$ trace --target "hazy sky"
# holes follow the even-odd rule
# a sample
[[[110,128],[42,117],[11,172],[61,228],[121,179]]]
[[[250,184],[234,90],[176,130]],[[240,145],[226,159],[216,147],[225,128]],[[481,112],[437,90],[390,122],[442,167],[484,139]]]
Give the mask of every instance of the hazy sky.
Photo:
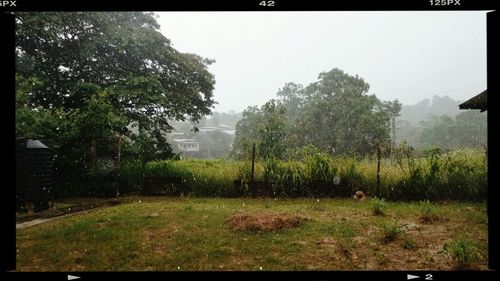
[[[430,98],[434,95],[447,95],[454,99],[465,100],[486,89],[486,11],[448,12],[394,12],[168,12],[158,13],[162,33],[171,40],[174,48],[182,52],[194,53],[217,61],[208,68],[215,76],[216,82],[214,96],[218,104],[214,110],[226,112],[232,110],[239,112],[251,105],[262,105],[270,99],[276,97],[276,93],[287,81],[306,85],[317,80],[318,74],[336,67],[352,75],[357,74],[370,84],[369,94],[375,94],[379,99],[386,100],[398,99],[404,104],[413,104],[424,98]]]

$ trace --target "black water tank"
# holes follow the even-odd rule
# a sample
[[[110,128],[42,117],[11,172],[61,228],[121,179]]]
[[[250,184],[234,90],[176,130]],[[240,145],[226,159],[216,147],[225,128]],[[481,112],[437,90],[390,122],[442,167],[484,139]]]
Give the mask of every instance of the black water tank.
[[[51,192],[54,178],[53,165],[53,155],[50,149],[38,140],[18,138],[16,140],[16,205],[18,211],[25,211],[32,208],[36,212],[46,210],[50,207],[53,197]]]

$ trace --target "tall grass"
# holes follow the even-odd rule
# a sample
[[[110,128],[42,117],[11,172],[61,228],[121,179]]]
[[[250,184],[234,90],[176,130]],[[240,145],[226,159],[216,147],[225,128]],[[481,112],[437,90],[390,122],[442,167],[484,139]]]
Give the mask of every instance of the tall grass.
[[[374,197],[376,198],[373,198],[371,203],[372,211],[373,215],[378,216],[384,216],[385,214],[386,204],[384,200],[385,199],[381,199]]]
[[[185,194],[190,194],[196,196],[203,196],[216,197],[214,196],[231,197],[242,195],[241,189],[235,187],[235,181],[240,179],[240,173],[241,169],[238,167],[244,163],[238,162],[228,162],[224,160],[171,160],[157,161],[151,162],[146,165],[146,176],[159,176],[176,178],[180,178],[184,181],[186,188]]]
[[[421,157],[408,156],[402,159],[399,159],[397,165],[384,165],[385,171],[380,172],[390,178],[382,180],[382,196],[390,199],[407,200],[440,200],[444,199],[467,200],[482,200],[486,198],[487,186],[487,171],[486,156],[483,151],[468,149],[446,153],[442,153],[437,150],[430,150]]]
[[[306,155],[302,158],[286,160],[269,159],[255,163],[254,181],[267,182],[277,196],[297,197],[302,196],[327,196],[350,197],[357,190],[367,191],[387,200],[441,200],[445,199],[460,200],[482,200],[486,199],[487,183],[487,173],[486,156],[483,151],[471,149],[444,153],[434,149],[420,156],[408,155],[395,159],[382,159],[380,175],[380,193],[376,194],[377,188],[377,159],[370,158],[358,159],[347,157],[335,157],[319,152]],[[185,182],[186,193],[198,196],[246,196],[251,176],[251,161],[211,160],[202,160],[188,159],[186,160],[170,160],[149,162],[146,166],[145,176],[180,178]],[[134,162],[123,165],[120,174],[125,185],[139,186],[142,179],[141,165]]]
[[[465,237],[461,236],[456,236],[450,241],[446,243],[443,247],[443,253],[451,258],[455,262],[457,269],[466,269],[470,267],[474,262],[479,262],[483,260],[486,260],[487,256],[484,250],[482,250],[478,244],[471,241]]]

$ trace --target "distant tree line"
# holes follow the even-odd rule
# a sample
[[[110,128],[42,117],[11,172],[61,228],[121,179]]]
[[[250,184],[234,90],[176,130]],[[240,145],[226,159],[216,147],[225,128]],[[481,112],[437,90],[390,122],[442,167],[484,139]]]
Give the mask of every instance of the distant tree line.
[[[460,113],[453,117],[446,115],[430,115],[425,119],[414,125],[403,119],[397,121],[397,131],[396,138],[399,143],[404,142],[413,147],[420,149],[426,149],[435,147],[449,149],[455,149],[473,147],[477,147],[487,145],[487,113],[476,110],[468,110]]]

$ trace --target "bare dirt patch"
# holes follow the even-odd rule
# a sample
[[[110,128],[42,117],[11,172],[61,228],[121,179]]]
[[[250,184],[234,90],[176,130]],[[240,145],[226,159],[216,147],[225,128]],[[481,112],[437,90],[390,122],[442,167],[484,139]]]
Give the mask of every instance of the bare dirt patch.
[[[444,218],[441,218],[440,216],[433,214],[425,214],[427,215],[422,215],[419,219],[419,221],[423,224],[432,224],[439,221],[444,221]]]
[[[226,223],[231,229],[236,230],[264,231],[268,231],[288,229],[299,227],[304,221],[308,220],[308,218],[301,216],[293,215],[285,213],[265,212],[266,213],[246,214],[241,214],[235,215],[226,221]]]

